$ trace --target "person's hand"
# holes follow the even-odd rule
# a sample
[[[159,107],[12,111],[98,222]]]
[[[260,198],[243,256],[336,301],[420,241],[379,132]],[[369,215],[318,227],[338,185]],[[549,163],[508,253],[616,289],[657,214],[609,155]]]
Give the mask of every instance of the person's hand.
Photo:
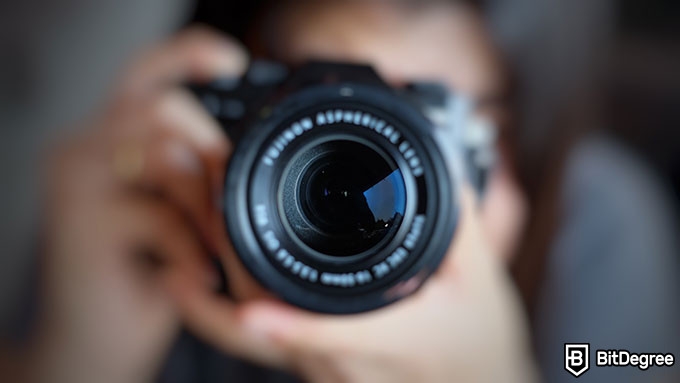
[[[349,316],[332,316],[309,313],[277,302],[254,301],[236,308],[199,284],[186,284],[173,290],[186,323],[207,342],[211,342],[229,352],[247,356],[252,354],[253,347],[242,343],[243,338],[259,339],[260,344],[266,344],[268,353],[276,356],[267,360],[272,364],[298,373],[311,382],[390,382],[531,382],[536,380],[526,325],[515,289],[506,274],[501,259],[490,253],[480,227],[472,191],[462,190],[462,218],[450,251],[440,269],[418,292],[391,306],[372,312]]]
[[[220,76],[238,76],[247,66],[247,56],[235,43],[204,29],[191,29],[144,55],[126,72],[111,102],[87,124],[79,136],[63,143],[49,157],[46,198],[46,237],[43,273],[44,308],[41,312],[33,352],[27,364],[32,380],[55,382],[147,382],[151,380],[179,329],[180,321],[166,286],[177,280],[189,280],[210,292],[220,280],[207,256],[225,245],[225,240],[219,237],[221,217],[216,202],[221,186],[224,167],[231,145],[216,123],[193,96],[179,87],[182,82],[207,80]]]

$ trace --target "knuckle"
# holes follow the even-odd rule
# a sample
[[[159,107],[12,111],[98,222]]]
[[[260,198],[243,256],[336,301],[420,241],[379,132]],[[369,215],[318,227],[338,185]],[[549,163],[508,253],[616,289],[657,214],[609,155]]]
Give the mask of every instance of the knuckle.
[[[175,92],[164,92],[153,99],[147,109],[147,115],[149,123],[154,126],[161,127],[165,127],[172,123],[175,111],[182,106],[182,101]]]

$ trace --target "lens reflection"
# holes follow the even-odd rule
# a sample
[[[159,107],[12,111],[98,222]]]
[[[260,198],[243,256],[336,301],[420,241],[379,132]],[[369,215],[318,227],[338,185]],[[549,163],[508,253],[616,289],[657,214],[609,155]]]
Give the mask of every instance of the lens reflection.
[[[396,170],[365,191],[363,193],[367,203],[373,214],[376,219],[386,222],[394,217],[395,212],[403,216],[405,203],[405,198],[404,181],[400,171]]]
[[[314,235],[302,234],[301,239],[313,248],[325,254],[343,256],[359,253],[369,249],[376,245],[399,225],[403,216],[406,202],[405,188],[402,173],[374,150],[358,143],[349,141],[339,141],[330,146],[328,151],[314,159],[302,177],[300,192],[302,212],[315,231]]]

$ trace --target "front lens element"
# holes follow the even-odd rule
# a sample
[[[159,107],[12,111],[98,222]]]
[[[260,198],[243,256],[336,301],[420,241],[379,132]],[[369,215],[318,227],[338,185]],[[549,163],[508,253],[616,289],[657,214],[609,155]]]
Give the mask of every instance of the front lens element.
[[[344,140],[326,142],[320,154],[311,159],[300,177],[297,200],[303,215],[311,230],[296,230],[299,238],[312,248],[324,254],[338,256],[354,255],[371,249],[395,231],[403,218],[406,202],[404,179],[400,170],[375,150],[357,142]]]

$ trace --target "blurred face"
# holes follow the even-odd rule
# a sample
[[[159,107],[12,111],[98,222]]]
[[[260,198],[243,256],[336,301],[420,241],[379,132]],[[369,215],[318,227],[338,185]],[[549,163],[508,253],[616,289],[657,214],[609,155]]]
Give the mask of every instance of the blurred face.
[[[292,2],[281,9],[273,19],[273,27],[268,32],[268,52],[281,60],[295,62],[315,58],[372,63],[384,78],[394,83],[416,79],[430,79],[442,81],[453,88],[479,98],[501,94],[503,85],[501,71],[483,25],[476,12],[471,7],[453,2],[436,1],[419,5],[386,1],[303,1]]]
[[[325,1],[291,1],[271,14],[265,31],[260,31],[265,42],[264,53],[274,59],[294,63],[314,59],[369,63],[386,79],[395,85],[413,80],[432,80],[444,83],[452,89],[478,100],[496,99],[504,93],[505,85],[503,71],[480,15],[472,6],[452,1],[409,2],[383,1]],[[512,253],[524,220],[525,204],[502,159],[492,177],[482,205],[482,212],[488,235],[499,254],[507,259]],[[478,111],[500,124],[505,113],[504,108],[493,107]]]

